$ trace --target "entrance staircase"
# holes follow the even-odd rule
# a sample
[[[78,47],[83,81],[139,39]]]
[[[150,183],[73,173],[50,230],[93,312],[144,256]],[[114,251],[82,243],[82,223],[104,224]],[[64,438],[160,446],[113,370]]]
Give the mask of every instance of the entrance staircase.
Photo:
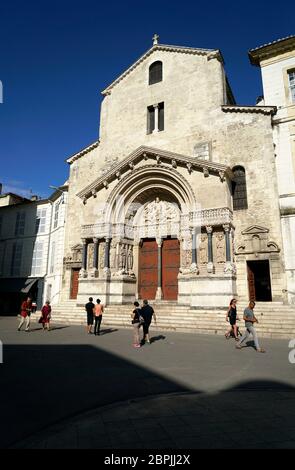
[[[209,308],[205,310],[193,309],[183,305],[178,305],[174,302],[163,301],[159,302],[151,302],[157,317],[157,327],[152,322],[151,331],[173,331],[210,334],[224,334],[229,325],[225,320],[226,314],[226,310],[214,310]],[[284,338],[295,339],[295,306],[285,305],[278,302],[258,302],[255,308],[255,314],[259,322],[255,327],[260,337]],[[73,324],[86,324],[86,313],[83,306],[77,306],[76,300],[69,300],[52,307],[52,321],[56,323]],[[102,326],[122,327],[131,328],[131,319],[132,305],[109,305],[104,310]],[[243,333],[244,330],[243,311],[247,304],[238,303],[238,315],[241,320],[237,323]]]

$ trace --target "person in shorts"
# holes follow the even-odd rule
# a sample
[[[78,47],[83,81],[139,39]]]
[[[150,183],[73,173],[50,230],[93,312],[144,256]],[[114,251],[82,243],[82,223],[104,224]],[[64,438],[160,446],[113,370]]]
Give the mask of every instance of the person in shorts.
[[[91,297],[89,297],[89,302],[85,304],[85,309],[87,313],[87,333],[90,334],[91,334],[91,329],[93,325],[94,319],[94,314],[93,310],[95,306],[93,302],[93,298]]]

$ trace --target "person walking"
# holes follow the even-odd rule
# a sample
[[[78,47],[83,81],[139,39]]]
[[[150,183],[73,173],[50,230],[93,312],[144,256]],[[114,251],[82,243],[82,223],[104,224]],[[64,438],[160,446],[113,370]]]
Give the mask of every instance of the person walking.
[[[94,313],[93,310],[95,306],[93,302],[93,298],[91,297],[89,297],[89,301],[86,305],[85,303],[85,309],[87,313],[87,333],[90,334],[91,334],[91,330],[93,323],[93,317]]]
[[[242,343],[252,334],[257,353],[258,352],[263,353],[266,351],[264,349],[260,347],[256,331],[254,327],[254,323],[258,323],[258,321],[254,314],[255,301],[250,301],[249,306],[244,311],[244,316],[243,318],[245,322],[246,331],[236,346],[237,350],[242,348]]]
[[[50,302],[48,301],[46,301],[44,306],[42,307],[41,314],[41,318],[40,318],[43,328],[44,332],[45,331],[47,327],[47,330],[50,331],[50,325],[51,313],[51,309]]]
[[[229,307],[227,312],[226,321],[230,321],[231,328],[225,333],[225,337],[228,339],[230,338],[232,330],[233,330],[235,339],[237,341],[239,340],[238,335],[238,330],[236,322],[240,319],[237,318],[237,307],[236,309],[237,300],[235,299],[231,299]]]
[[[97,299],[96,304],[94,307],[93,311],[94,313],[95,319],[94,334],[96,335],[100,335],[100,327],[102,319],[102,314],[104,310],[104,308],[102,304],[101,303],[100,299]]]
[[[28,296],[26,300],[22,302],[21,309],[21,317],[22,317],[18,327],[18,331],[20,331],[24,323],[25,322],[26,322],[25,329],[26,332],[30,331],[30,317],[32,310],[32,298]]]
[[[153,308],[148,304],[148,300],[143,300],[143,306],[141,309],[141,314],[143,318],[144,321],[143,326],[143,338],[142,343],[145,344],[150,344],[149,332],[149,328],[153,317],[156,324],[156,316]]]
[[[133,311],[131,315],[132,319],[134,338],[133,346],[136,348],[140,348],[141,347],[140,343],[139,334],[139,329],[140,327],[143,323],[143,318],[141,314],[141,309],[139,303],[135,300],[134,305],[135,309]]]

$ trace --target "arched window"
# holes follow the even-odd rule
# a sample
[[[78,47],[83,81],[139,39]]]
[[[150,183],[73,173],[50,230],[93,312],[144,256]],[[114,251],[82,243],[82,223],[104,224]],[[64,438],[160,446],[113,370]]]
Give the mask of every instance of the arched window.
[[[149,85],[151,85],[159,82],[162,81],[162,63],[161,61],[157,61],[153,63],[152,63],[149,68]]]
[[[233,209],[237,210],[248,209],[247,198],[246,177],[245,173],[245,169],[241,166],[237,166],[232,169],[234,175],[234,179],[232,183],[233,203]]]

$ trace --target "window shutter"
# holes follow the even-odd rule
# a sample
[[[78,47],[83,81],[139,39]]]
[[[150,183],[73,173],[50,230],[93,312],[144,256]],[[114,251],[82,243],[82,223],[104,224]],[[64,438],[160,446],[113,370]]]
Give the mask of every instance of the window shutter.
[[[164,104],[163,102],[159,104],[159,131],[163,131],[164,129]]]
[[[149,68],[149,85],[151,85],[162,81],[162,62],[160,61],[155,61]]]

